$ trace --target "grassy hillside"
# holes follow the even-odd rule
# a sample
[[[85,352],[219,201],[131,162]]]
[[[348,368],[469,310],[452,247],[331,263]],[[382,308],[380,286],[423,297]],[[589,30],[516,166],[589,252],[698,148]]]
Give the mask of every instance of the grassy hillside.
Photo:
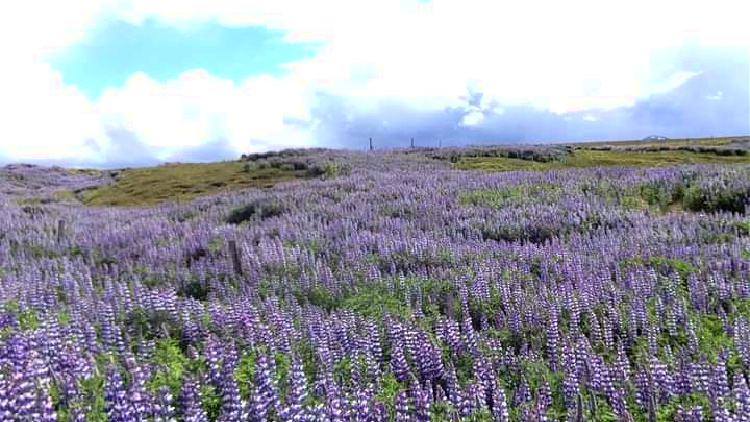
[[[189,200],[202,195],[251,187],[268,188],[280,182],[308,178],[332,171],[336,173],[332,158],[317,150],[290,150],[280,152],[242,157],[244,162],[166,164],[155,167],[130,169],[119,172],[115,182],[79,194],[83,203],[92,206],[149,206],[172,200]],[[640,141],[621,142],[574,144],[566,149],[563,145],[538,147],[510,146],[486,146],[478,149],[440,150],[406,150],[403,154],[445,154],[434,158],[450,162],[454,169],[497,171],[529,170],[536,171],[618,165],[627,166],[661,166],[677,164],[712,163],[750,163],[750,155],[722,155],[715,152],[671,149],[667,150],[631,150],[625,147],[650,145]],[[736,138],[674,140],[664,141],[663,145],[674,147],[686,142],[690,145],[715,146],[721,147],[734,142]],[[614,147],[606,150],[591,149],[605,145]],[[383,156],[375,161],[382,163],[387,157]],[[536,160],[537,154],[544,160]]]
[[[731,144],[735,139],[747,139],[747,136],[733,136],[729,137],[718,137],[696,138],[677,138],[660,141],[628,140],[612,141],[600,141],[576,143],[571,143],[571,145],[585,147],[610,145],[615,146],[637,146],[658,145],[677,146],[692,145],[715,146],[719,146]]]
[[[223,190],[247,188],[268,188],[277,183],[307,177],[305,171],[276,168],[253,168],[248,171],[242,162],[220,162],[218,163],[186,163],[162,165],[154,167],[131,169],[123,171],[116,182],[84,193],[83,204],[95,206],[147,206],[170,200],[188,200],[203,195],[219,192]]]
[[[750,156],[720,156],[715,154],[676,150],[666,151],[601,151],[581,149],[576,150],[563,161],[553,161],[544,163],[512,158],[500,157],[465,157],[452,166],[457,169],[496,171],[530,170],[539,171],[568,168],[577,168],[618,165],[627,166],[660,166],[680,164],[713,163],[719,164],[750,163]]]

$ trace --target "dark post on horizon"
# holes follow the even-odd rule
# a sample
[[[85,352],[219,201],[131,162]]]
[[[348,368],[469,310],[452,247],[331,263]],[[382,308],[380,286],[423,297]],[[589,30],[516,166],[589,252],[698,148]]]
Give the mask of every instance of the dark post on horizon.
[[[228,246],[234,270],[236,274],[242,275],[243,272],[237,248],[236,241],[233,239],[228,241]]]
[[[58,243],[62,243],[64,239],[65,225],[65,220],[61,219],[58,221],[57,234],[57,241]]]

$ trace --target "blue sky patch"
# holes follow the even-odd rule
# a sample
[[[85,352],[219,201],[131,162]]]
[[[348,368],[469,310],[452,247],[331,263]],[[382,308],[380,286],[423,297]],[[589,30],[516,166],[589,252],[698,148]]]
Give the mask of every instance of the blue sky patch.
[[[265,73],[277,76],[285,71],[278,64],[314,57],[316,46],[308,44],[287,43],[283,41],[283,32],[260,27],[231,28],[209,23],[188,29],[178,29],[161,25],[153,21],[147,21],[140,25],[117,21],[99,28],[84,40],[66,49],[49,60],[52,67],[60,71],[65,83],[77,85],[91,99],[97,98],[105,88],[122,86],[127,78],[139,70],[162,82],[177,76],[188,69],[203,68],[215,76],[232,79],[237,82],[244,78]]]

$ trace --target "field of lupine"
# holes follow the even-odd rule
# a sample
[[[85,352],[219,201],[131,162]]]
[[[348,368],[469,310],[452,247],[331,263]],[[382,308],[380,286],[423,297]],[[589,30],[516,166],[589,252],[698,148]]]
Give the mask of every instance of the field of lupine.
[[[750,422],[750,220],[745,213],[750,197],[750,164],[657,167],[621,167],[485,173],[451,169],[449,162],[422,154],[340,152],[326,155],[325,177],[281,183],[270,189],[248,189],[144,208],[85,207],[75,195],[113,180],[114,174],[21,166],[0,169],[0,421],[246,421],[250,422],[603,421]]]

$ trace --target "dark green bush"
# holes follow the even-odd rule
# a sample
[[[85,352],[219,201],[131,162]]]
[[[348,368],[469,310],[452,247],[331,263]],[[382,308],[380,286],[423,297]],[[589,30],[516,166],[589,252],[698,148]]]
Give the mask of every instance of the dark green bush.
[[[231,224],[239,224],[249,220],[256,216],[261,220],[263,220],[278,216],[284,213],[283,205],[277,200],[266,200],[258,199],[246,205],[233,210],[227,218],[226,221]]]

